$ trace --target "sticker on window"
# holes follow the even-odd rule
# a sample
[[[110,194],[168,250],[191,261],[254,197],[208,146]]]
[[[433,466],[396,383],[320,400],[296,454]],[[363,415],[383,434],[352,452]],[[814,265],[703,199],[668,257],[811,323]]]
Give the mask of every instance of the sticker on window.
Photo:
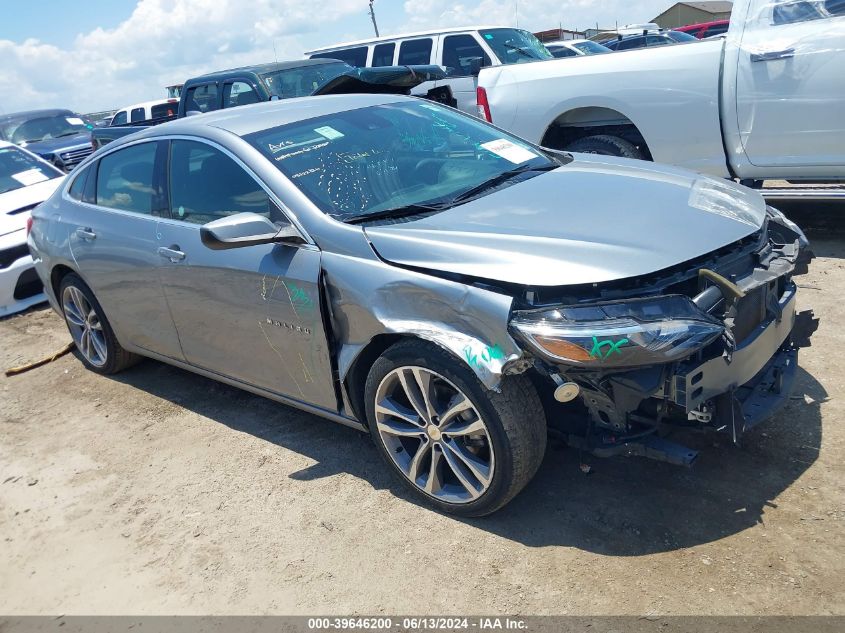
[[[340,138],[341,138],[345,135],[330,126],[322,126],[313,130],[321,135],[330,140],[334,140]]]
[[[69,124],[74,125],[84,125],[84,121],[82,119],[75,117],[66,117],[66,120]]]
[[[493,39],[493,35],[488,33],[484,35],[484,38],[488,40],[492,40]]]
[[[28,186],[33,185],[48,180],[49,177],[36,168],[35,168],[14,174],[11,177],[23,185]]]
[[[519,164],[535,158],[539,157],[536,153],[515,144],[505,139],[500,139],[481,144],[481,147],[515,164]]]

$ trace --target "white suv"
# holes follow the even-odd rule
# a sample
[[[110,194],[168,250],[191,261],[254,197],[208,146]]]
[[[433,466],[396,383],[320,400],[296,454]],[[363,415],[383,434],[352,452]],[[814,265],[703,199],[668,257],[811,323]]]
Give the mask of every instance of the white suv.
[[[449,79],[421,84],[412,90],[412,94],[424,94],[433,87],[449,85],[460,110],[476,115],[476,77],[481,67],[552,59],[552,55],[532,33],[521,29],[490,26],[445,29],[364,40],[311,50],[305,53],[309,58],[328,58],[339,59],[358,67],[376,67],[396,65],[431,64],[441,65],[451,69]]]

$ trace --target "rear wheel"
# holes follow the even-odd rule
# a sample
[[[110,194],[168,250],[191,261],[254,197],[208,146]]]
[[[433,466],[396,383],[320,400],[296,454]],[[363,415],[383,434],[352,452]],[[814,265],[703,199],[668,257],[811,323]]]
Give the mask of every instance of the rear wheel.
[[[542,461],[546,444],[546,426],[542,407],[533,385],[523,376],[508,377],[501,382],[501,393],[486,390],[470,369],[436,346],[420,341],[406,341],[389,348],[373,365],[366,383],[367,416],[373,440],[384,458],[416,495],[443,511],[464,516],[480,516],[494,512],[513,498],[531,479]]]
[[[569,151],[621,157],[636,159],[644,159],[645,157],[642,151],[630,142],[620,137],[609,135],[595,135],[579,139],[570,144],[566,149]]]
[[[90,289],[78,275],[71,273],[62,278],[59,295],[66,324],[83,362],[88,369],[103,374],[111,374],[116,373],[137,362],[141,357],[126,351],[119,345],[99,303]]]

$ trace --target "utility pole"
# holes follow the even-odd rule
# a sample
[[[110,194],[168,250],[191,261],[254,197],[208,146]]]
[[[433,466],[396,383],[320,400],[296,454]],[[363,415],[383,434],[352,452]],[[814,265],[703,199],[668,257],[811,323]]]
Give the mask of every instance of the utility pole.
[[[373,6],[374,0],[369,0],[369,8],[370,16],[372,20],[375,32],[376,37],[380,37],[378,28],[375,15]]]

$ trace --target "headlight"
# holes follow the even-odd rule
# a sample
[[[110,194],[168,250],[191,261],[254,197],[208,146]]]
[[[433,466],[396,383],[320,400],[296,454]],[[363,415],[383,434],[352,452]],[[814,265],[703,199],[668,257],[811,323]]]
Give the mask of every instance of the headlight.
[[[724,327],[721,322],[698,309],[689,298],[678,295],[611,303],[562,307],[550,310],[516,312],[511,322],[517,333],[541,355],[566,364],[584,367],[630,367],[669,362],[685,358],[712,342],[722,334]]]

